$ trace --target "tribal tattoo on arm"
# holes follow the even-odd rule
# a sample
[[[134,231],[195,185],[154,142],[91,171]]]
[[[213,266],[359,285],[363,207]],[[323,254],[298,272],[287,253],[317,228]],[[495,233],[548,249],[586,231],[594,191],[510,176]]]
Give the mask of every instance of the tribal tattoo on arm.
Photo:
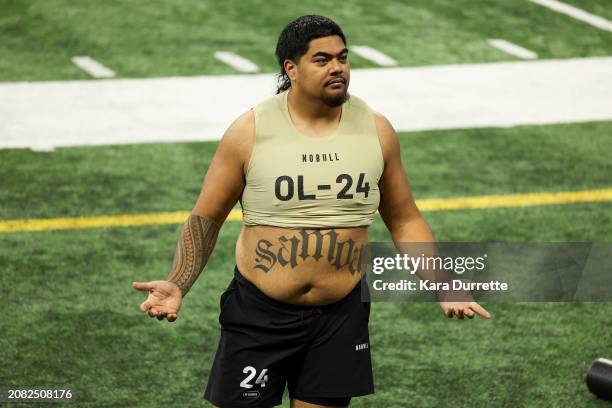
[[[176,284],[180,288],[183,298],[196,280],[206,264],[215,245],[219,230],[219,228],[211,219],[201,216],[195,214],[191,214],[184,224],[178,241],[172,267],[172,271],[166,280]]]

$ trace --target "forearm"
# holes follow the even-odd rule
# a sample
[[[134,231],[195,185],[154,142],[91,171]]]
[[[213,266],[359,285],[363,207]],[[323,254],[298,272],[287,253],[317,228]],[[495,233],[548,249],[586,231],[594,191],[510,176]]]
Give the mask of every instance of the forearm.
[[[391,233],[392,238],[396,247],[400,253],[416,257],[424,256],[425,257],[437,257],[439,254],[435,238],[425,219],[419,214],[403,222],[396,226]],[[450,276],[448,272],[443,269],[434,269],[420,268],[415,272],[421,279],[433,282],[446,282],[450,281]]]
[[[206,264],[212,252],[215,245],[219,230],[217,224],[207,217],[203,217],[192,213],[185,222],[178,240],[172,266],[172,270],[166,280],[176,284],[184,297],[198,277]]]
[[[393,240],[396,245],[400,243],[435,243],[435,239],[432,232],[424,218],[420,214],[412,217],[407,220],[394,225],[390,232]]]

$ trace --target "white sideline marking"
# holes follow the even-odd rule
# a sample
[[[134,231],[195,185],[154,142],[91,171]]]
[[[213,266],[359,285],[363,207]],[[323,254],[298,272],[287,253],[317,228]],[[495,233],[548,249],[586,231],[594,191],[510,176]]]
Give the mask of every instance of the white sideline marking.
[[[524,59],[537,59],[538,55],[530,50],[526,49],[508,41],[501,39],[489,39],[488,41],[489,45],[502,51],[508,54]]]
[[[76,56],[72,58],[72,62],[80,68],[88,73],[92,76],[96,78],[111,78],[115,76],[115,72],[91,58],[87,56]]]
[[[254,73],[259,71],[258,66],[251,61],[234,53],[230,52],[219,51],[214,53],[214,57],[235,69],[242,72],[250,73]]]
[[[39,143],[41,144],[37,144],[30,147],[31,150],[37,152],[51,152],[55,150],[55,148],[53,145],[49,144]]]
[[[528,0],[530,1],[553,10],[589,24],[595,27],[612,32],[612,22],[604,18],[587,12],[583,10],[556,0]]]
[[[368,46],[363,46],[355,45],[350,48],[351,51],[365,59],[369,60],[381,66],[396,66],[399,64],[395,60],[380,51],[377,50]]]
[[[267,97],[274,94],[275,75],[267,74],[159,78],[0,83],[0,148],[25,148],[51,145],[57,147],[74,146],[217,140],[236,117]],[[495,63],[416,67],[379,68],[352,70],[350,92],[364,99],[371,107],[387,116],[398,131],[492,127],[502,127],[595,121],[612,121],[612,56],[576,59],[520,61]]]

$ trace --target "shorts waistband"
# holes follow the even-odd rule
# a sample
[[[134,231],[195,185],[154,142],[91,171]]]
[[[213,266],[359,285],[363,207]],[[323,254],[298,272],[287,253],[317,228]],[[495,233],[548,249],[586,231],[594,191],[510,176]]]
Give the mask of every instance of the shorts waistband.
[[[234,271],[234,275],[239,284],[245,287],[254,295],[269,304],[286,309],[300,311],[298,310],[303,310],[306,306],[292,304],[284,302],[279,301],[275,299],[271,298],[264,293],[255,285],[244,277],[236,265]]]
[[[234,272],[234,277],[241,285],[245,287],[256,296],[266,302],[275,306],[290,310],[302,311],[304,310],[315,309],[324,311],[325,310],[345,302],[355,292],[360,290],[361,283],[357,284],[356,287],[343,298],[334,303],[323,305],[298,305],[284,302],[271,298],[264,293],[255,285],[244,277],[236,265]]]

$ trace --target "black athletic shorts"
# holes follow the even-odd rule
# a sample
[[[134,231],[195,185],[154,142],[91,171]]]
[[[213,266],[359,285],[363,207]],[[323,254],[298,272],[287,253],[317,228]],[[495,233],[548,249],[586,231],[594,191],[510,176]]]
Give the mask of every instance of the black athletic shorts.
[[[221,297],[221,310],[219,320],[221,327],[221,337],[210,375],[204,398],[220,408],[249,407],[270,407],[281,404],[284,389],[287,383],[290,397],[317,404],[335,406],[348,405],[351,397],[374,393],[369,343],[368,323],[371,303],[361,301],[361,285],[357,285],[355,289],[344,298],[333,304],[321,306],[303,306],[288,304],[271,299],[245,278],[236,268],[234,278]]]

